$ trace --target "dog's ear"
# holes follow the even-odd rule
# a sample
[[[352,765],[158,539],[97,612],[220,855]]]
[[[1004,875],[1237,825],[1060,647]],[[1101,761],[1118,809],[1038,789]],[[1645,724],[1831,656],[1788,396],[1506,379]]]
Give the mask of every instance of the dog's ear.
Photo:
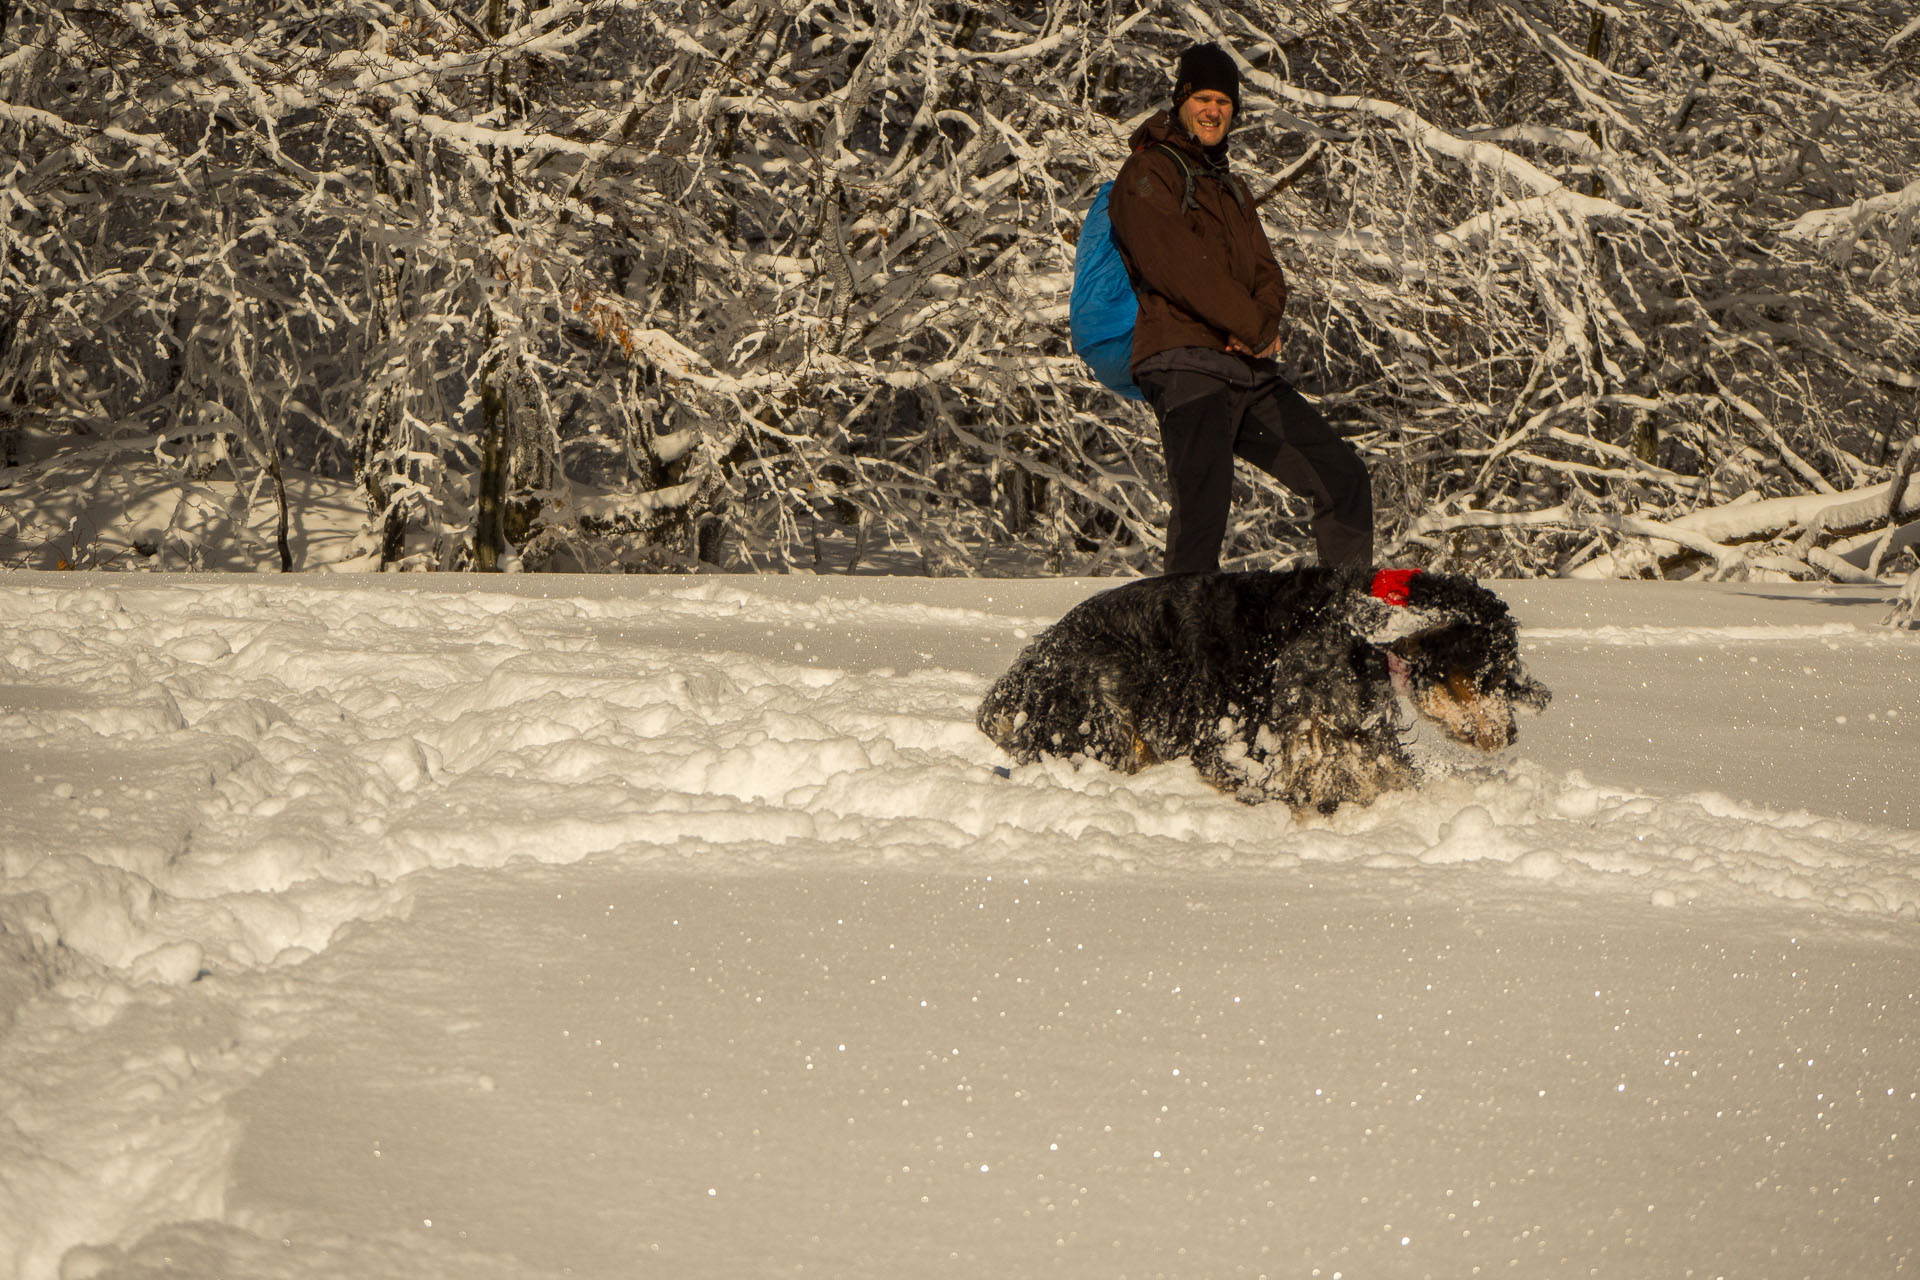
[[[1477,688],[1493,683],[1485,677],[1513,665],[1502,661],[1498,650],[1500,637],[1484,628],[1453,619],[1391,640],[1384,647],[1402,661],[1412,683],[1417,686],[1464,681]]]
[[[1535,711],[1544,710],[1551,700],[1551,692],[1545,685],[1530,677],[1519,660],[1517,640],[1511,627],[1492,628],[1456,621],[1400,638],[1386,647],[1402,661],[1412,684],[1431,685],[1446,681],[1458,684],[1464,680],[1488,695],[1499,695],[1515,705]]]

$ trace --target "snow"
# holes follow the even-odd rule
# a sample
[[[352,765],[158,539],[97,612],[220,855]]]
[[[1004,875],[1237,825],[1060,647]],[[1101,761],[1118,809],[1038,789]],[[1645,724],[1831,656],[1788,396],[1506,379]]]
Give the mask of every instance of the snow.
[[[1885,627],[1886,589],[1568,581],[1496,584],[1523,622],[1523,652],[1557,699],[1504,756],[1467,758],[1421,736],[1427,786],[1323,819],[1223,799],[1178,763],[1126,778],[1056,760],[1011,770],[970,722],[975,702],[1026,640],[1101,582],[804,577],[621,578],[13,573],[0,581],[0,1276],[29,1280],[180,1277],[1295,1276],[1896,1275],[1920,1258],[1920,790],[1920,634]]]

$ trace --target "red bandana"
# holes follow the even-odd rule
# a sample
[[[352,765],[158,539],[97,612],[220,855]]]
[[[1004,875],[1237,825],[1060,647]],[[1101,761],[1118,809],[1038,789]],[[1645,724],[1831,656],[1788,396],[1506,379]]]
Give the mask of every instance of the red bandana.
[[[1376,573],[1371,583],[1370,594],[1394,606],[1407,606],[1410,602],[1410,588],[1412,580],[1423,571],[1419,569],[1383,569]]]

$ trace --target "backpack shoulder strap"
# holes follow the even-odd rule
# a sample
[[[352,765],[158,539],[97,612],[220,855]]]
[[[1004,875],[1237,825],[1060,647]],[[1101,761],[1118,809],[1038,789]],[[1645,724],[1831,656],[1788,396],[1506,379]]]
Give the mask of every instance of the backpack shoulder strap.
[[[1178,149],[1167,143],[1161,142],[1153,144],[1173,158],[1183,175],[1184,185],[1180,209],[1183,214],[1192,210],[1195,206],[1194,192],[1195,177],[1191,166]]]
[[[1194,207],[1195,173],[1188,159],[1175,147],[1163,141],[1153,145],[1165,151],[1176,163],[1182,172],[1184,183],[1181,212],[1190,212]],[[1238,178],[1226,169],[1209,167],[1208,174],[1221,183],[1232,196],[1243,212],[1248,210],[1248,196]]]
[[[1216,174],[1233,196],[1243,214],[1250,212],[1249,201],[1250,193],[1241,179],[1236,175],[1223,169]]]

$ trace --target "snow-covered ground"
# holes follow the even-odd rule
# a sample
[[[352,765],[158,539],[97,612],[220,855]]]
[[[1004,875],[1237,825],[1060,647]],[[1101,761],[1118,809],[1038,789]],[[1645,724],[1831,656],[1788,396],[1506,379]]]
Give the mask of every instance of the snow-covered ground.
[[[1100,583],[900,579],[192,577],[8,572],[0,584],[0,1277],[949,1277],[1890,1276],[1920,1269],[1920,635],[1884,628],[1885,590],[1594,582],[1502,583],[1554,704],[1503,758],[1468,760],[1430,743],[1427,788],[1310,822],[1218,797],[1179,764],[1127,778],[1053,761],[998,776],[972,707],[1028,636]]]

